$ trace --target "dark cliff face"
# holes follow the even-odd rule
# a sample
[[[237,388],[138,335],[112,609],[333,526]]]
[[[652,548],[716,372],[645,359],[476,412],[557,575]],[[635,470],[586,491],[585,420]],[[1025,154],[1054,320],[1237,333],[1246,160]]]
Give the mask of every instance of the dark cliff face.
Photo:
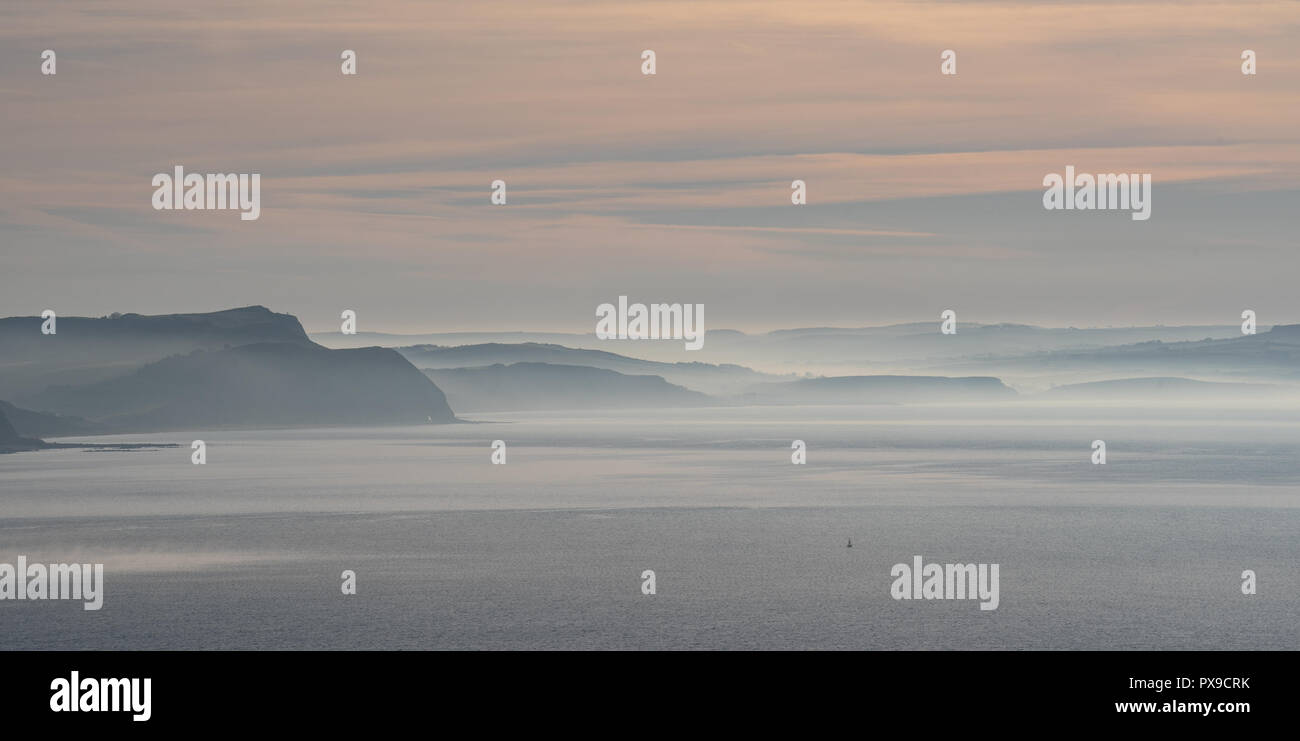
[[[41,391],[48,385],[89,384],[113,377],[149,362],[199,349],[219,349],[263,342],[311,343],[299,322],[291,315],[274,313],[259,305],[209,313],[148,316],[128,313],[105,318],[58,317],[54,336],[41,334],[41,317],[0,318],[0,398],[9,400]]]
[[[209,313],[148,316],[129,314],[97,319],[59,317],[55,335],[41,335],[39,317],[0,319],[0,398],[16,403],[27,427],[51,424],[63,434],[224,427],[430,423],[456,421],[439,388],[395,351],[379,348],[333,351],[310,342],[297,318],[256,306]],[[71,416],[54,418],[49,413]]]
[[[82,341],[119,341],[128,339],[175,338],[194,343],[211,343],[215,342],[245,344],[258,341],[310,341],[299,322],[293,315],[272,312],[263,306],[251,306],[206,313],[145,315],[130,313],[94,318],[90,317],[60,316],[57,320],[57,335],[49,336],[40,334],[42,320],[39,316],[0,318],[0,338],[13,341],[25,339],[43,342],[54,337]]]
[[[0,408],[0,453],[5,453],[29,450],[36,450],[47,447],[41,440],[23,437],[18,434],[5,415],[4,410]]]
[[[6,401],[0,401],[0,413],[7,417],[10,423],[20,436],[32,438],[44,438],[77,435],[92,435],[103,431],[93,423],[82,418],[40,413],[20,408]]]
[[[159,430],[209,427],[443,423],[454,421],[453,413],[438,387],[393,350],[378,348],[333,351],[313,344],[261,343],[215,351],[199,351],[154,362],[129,374],[86,386],[53,388],[25,400],[26,407],[91,418],[114,430]]]
[[[9,443],[18,440],[19,436],[6,417],[3,409],[0,409],[0,443]]]

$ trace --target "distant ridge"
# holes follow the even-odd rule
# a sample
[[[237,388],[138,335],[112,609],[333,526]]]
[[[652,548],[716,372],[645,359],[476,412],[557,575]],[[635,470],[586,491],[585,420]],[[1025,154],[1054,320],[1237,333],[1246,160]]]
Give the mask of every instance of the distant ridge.
[[[664,362],[639,359],[601,350],[565,347],[557,344],[528,342],[515,344],[499,343],[453,346],[418,345],[396,348],[412,363],[423,370],[475,367],[498,364],[541,363],[553,365],[582,366],[613,371],[627,375],[657,375],[670,383],[708,394],[734,393],[742,386],[758,382],[780,380],[781,376],[760,373],[739,365],[695,362]]]
[[[189,342],[239,342],[246,345],[249,341],[310,341],[297,318],[289,314],[275,313],[263,306],[254,305],[205,313],[146,315],[134,313],[117,313],[102,317],[59,316],[57,320],[58,334],[66,336],[93,336],[97,340],[117,338],[128,335],[180,336]],[[9,341],[30,337],[38,342],[44,339],[39,332],[41,317],[0,317],[0,336]]]
[[[440,386],[460,411],[513,411],[577,409],[651,408],[700,406],[718,402],[703,394],[669,383],[657,375],[626,375],[610,370],[589,367],[540,363],[516,363],[511,365],[497,364],[480,367],[445,369],[428,369],[423,372]]]
[[[998,379],[990,377],[961,377],[876,375],[813,378],[781,383],[758,384],[745,394],[745,400],[755,403],[800,404],[920,403],[1004,400],[1016,398],[1017,394]]]
[[[734,365],[777,376],[810,372],[839,376],[862,374],[927,372],[944,375],[993,375],[1006,378],[995,362],[985,371],[961,372],[956,364],[1053,352],[1087,351],[1151,341],[1180,342],[1240,337],[1240,325],[1143,326],[1139,327],[1045,327],[1010,322],[987,324],[959,320],[957,334],[941,335],[937,316],[931,321],[874,326],[784,328],[764,333],[749,333],[708,327],[704,346],[697,351],[685,351],[680,342],[599,340],[591,333],[560,333],[507,331],[448,332],[417,335],[319,333],[312,337],[331,348],[377,345],[405,348],[422,345],[435,347],[542,344],[562,346],[571,350],[605,351],[652,362],[694,362],[718,365]],[[491,362],[571,362],[560,358],[520,357],[495,359]],[[723,393],[723,389],[692,386],[685,379],[664,376],[670,381],[711,393]]]
[[[1206,401],[1225,398],[1276,398],[1286,390],[1276,385],[1236,383],[1210,382],[1177,377],[1143,377],[1118,379],[1062,385],[1044,392],[1044,397],[1088,400],[1111,399],[1130,401],[1146,401],[1162,399],[1184,399],[1188,401]]]
[[[1233,337],[1171,342],[1156,340],[1107,347],[1063,350],[976,360],[945,365],[944,370],[995,370],[1004,376],[1011,371],[1029,369],[1037,373],[1080,373],[1153,377],[1157,376],[1185,378],[1189,376],[1234,381],[1240,380],[1289,381],[1300,380],[1300,325],[1277,325],[1253,335],[1241,335],[1239,331]]]

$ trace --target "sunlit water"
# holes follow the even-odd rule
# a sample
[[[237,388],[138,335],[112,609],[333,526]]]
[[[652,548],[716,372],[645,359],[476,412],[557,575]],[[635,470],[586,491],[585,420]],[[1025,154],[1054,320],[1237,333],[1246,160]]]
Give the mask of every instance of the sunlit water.
[[[1296,649],[1300,644],[1300,417],[1292,411],[806,407],[667,410],[572,416],[557,413],[476,415],[483,425],[145,434],[85,440],[182,443],[180,448],[109,452],[66,450],[0,455],[0,561],[103,562],[107,578],[103,610],[87,613],[78,602],[0,602],[0,649],[53,648],[603,648],[1061,648]],[[1000,563],[1000,607],[982,613],[976,601],[894,601],[889,568],[918,554],[928,561]],[[207,465],[191,465],[189,442],[207,441]],[[1090,464],[1092,440],[1108,443],[1107,466]],[[808,464],[790,464],[793,439],[807,441]],[[357,595],[340,594],[340,572],[357,572]],[[1241,571],[1258,573],[1258,595],[1241,594]],[[491,465],[492,440],[507,442],[507,465]],[[642,595],[640,573],[655,570],[658,594]]]

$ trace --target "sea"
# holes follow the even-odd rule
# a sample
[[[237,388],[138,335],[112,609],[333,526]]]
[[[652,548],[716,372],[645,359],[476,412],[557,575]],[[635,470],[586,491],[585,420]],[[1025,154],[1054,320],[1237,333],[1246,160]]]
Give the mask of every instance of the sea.
[[[727,650],[1300,649],[1300,417],[1294,409],[1008,405],[995,406],[728,407],[689,409],[463,414],[464,424],[371,428],[205,430],[59,439],[64,443],[173,443],[179,447],[62,449],[0,455],[0,563],[103,563],[103,607],[87,612],[80,601],[0,600],[0,650],[79,649]],[[999,564],[999,599],[994,611],[971,599],[894,599],[892,568],[918,557],[937,564]],[[193,440],[205,441],[206,464],[191,463]],[[1106,464],[1093,464],[1093,440],[1106,442]],[[792,463],[795,440],[804,442],[807,463]],[[354,593],[344,593],[344,572],[353,572]]]

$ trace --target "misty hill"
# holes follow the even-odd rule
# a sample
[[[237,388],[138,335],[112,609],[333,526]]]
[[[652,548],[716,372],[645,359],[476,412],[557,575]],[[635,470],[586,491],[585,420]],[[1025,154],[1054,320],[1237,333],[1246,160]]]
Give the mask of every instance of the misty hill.
[[[813,378],[789,382],[759,384],[744,395],[743,402],[763,404],[854,404],[1006,401],[1017,398],[1016,392],[1002,383],[999,379],[990,377],[972,377],[954,378],[934,376],[903,376],[881,375]]]
[[[668,363],[638,359],[600,350],[571,348],[555,344],[529,342],[516,344],[493,343],[447,347],[430,345],[421,345],[396,348],[409,360],[420,369],[446,369],[500,364],[539,363],[597,368],[629,375],[656,375],[671,383],[706,393],[717,394],[737,393],[742,386],[764,381],[776,381],[780,378],[735,365],[715,365],[698,362],[684,362]]]
[[[697,351],[685,351],[680,340],[636,341],[599,340],[592,333],[492,332],[437,333],[418,335],[359,334],[352,337],[330,332],[313,337],[330,348],[371,344],[408,347],[413,345],[556,344],[572,349],[603,351],[617,350],[621,357],[643,358],[648,362],[676,363],[680,361],[717,365],[736,365],[778,375],[811,371],[828,375],[867,373],[912,373],[938,363],[1067,350],[1089,350],[1148,341],[1174,342],[1230,338],[1239,334],[1239,325],[1052,328],[1010,323],[986,324],[959,320],[957,335],[942,335],[937,312],[934,320],[874,327],[809,327],[752,334],[726,329],[707,329],[704,347]],[[541,358],[501,358],[491,362],[552,362]],[[671,377],[657,370],[642,369],[677,383],[692,386],[688,379]],[[691,386],[710,393],[721,393],[725,389]]]
[[[541,363],[517,363],[509,365],[498,364],[473,368],[427,369],[423,372],[441,387],[459,411],[509,411],[703,406],[714,402],[707,395],[672,384],[657,376],[624,374],[599,368]]]
[[[299,322],[292,315],[275,313],[259,305],[209,313],[161,315],[117,314],[104,318],[57,317],[56,334],[42,335],[40,316],[0,318],[0,398],[12,399],[38,392],[49,385],[78,385],[105,380],[171,355],[264,342],[311,343]]]
[[[1042,394],[1040,398],[1056,400],[1117,401],[1133,402],[1162,401],[1213,402],[1219,400],[1276,399],[1287,393],[1286,389],[1274,385],[1210,382],[1174,377],[1149,377],[1110,380],[1058,386]]]
[[[728,360],[767,371],[812,371],[828,375],[848,375],[845,371],[864,371],[872,373],[912,374],[934,368],[946,376],[955,363],[1067,350],[1085,351],[1151,340],[1174,341],[1227,338],[1240,331],[1236,325],[1220,326],[1089,328],[1051,328],[1012,323],[984,324],[958,321],[956,335],[942,335],[937,321],[862,328],[812,328],[780,330],[753,337],[729,350],[726,342],[710,348],[711,335],[706,335],[706,348],[725,354]],[[998,374],[996,362],[989,364],[989,374]],[[717,354],[699,359],[717,362]]]
[[[0,401],[0,413],[6,417],[19,435],[35,438],[88,435],[105,432],[101,426],[79,417],[66,416],[37,412],[20,408],[4,401]]]
[[[1230,379],[1300,380],[1300,325],[1276,325],[1266,332],[1250,335],[1237,335],[1228,339],[1203,339],[1199,341],[1177,342],[1151,341],[1114,347],[1050,352],[945,365],[948,370],[995,370],[1000,373],[1021,372],[1062,375],[1071,374],[1139,374],[1208,377]]]
[[[309,343],[260,343],[213,351],[200,350],[154,362],[128,374],[84,386],[53,387],[21,400],[24,406],[61,414],[74,414],[100,422],[115,430],[193,429],[210,427],[381,424],[399,424],[456,421],[441,391],[397,352],[382,348],[331,350]]]
[[[594,334],[521,331],[471,331],[409,334],[359,331],[348,336],[336,331],[312,333],[311,339],[325,346],[333,348],[349,348],[367,346],[378,346],[400,348],[422,345],[437,346],[456,346],[482,344],[518,344],[523,343],[556,344],[572,347],[587,347],[598,341]]]
[[[3,409],[0,409],[0,453],[5,453],[40,449],[46,446],[41,440],[27,438],[19,435],[6,416]]]

